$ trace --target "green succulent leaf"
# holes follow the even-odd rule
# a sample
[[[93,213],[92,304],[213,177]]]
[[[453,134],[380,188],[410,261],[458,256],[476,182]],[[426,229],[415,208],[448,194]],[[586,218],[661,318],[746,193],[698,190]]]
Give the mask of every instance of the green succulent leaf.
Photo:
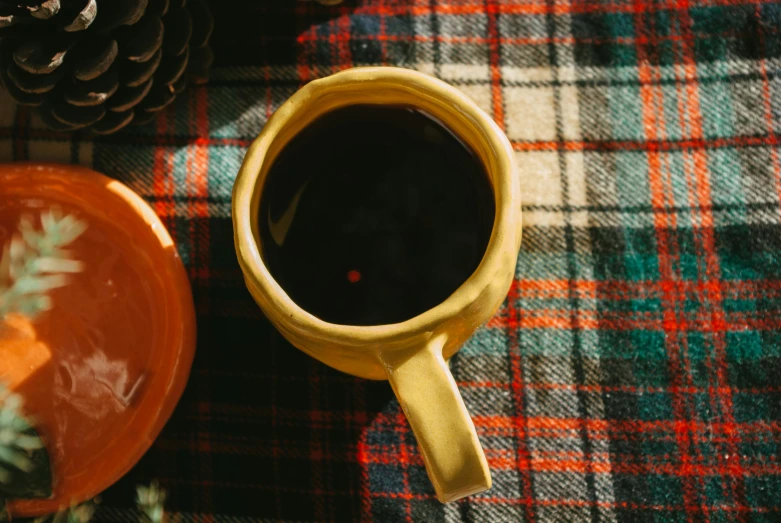
[[[88,502],[75,506],[67,510],[59,512],[53,519],[53,523],[88,523],[92,518],[96,509],[95,502]]]
[[[31,523],[87,523],[91,521],[96,511],[96,506],[99,502],[98,498],[85,502],[60,511],[56,513],[43,516],[37,518]],[[0,519],[0,522],[4,520]]]
[[[8,391],[0,383],[0,499],[27,499],[52,497],[52,479],[50,457],[39,435],[22,414],[22,401],[19,396]]]
[[[12,313],[19,313],[32,318],[41,312],[51,308],[51,300],[48,295],[49,291],[67,284],[68,275],[82,271],[82,263],[72,259],[66,247],[81,235],[86,229],[85,223],[70,215],[63,217],[61,211],[55,208],[41,213],[41,230],[37,230],[31,217],[25,216],[21,218],[18,227],[18,233],[4,246],[0,260],[0,318]]]
[[[167,495],[166,491],[160,487],[158,481],[153,481],[149,487],[141,486],[137,486],[137,507],[141,510],[143,517],[140,522],[163,523],[165,520],[164,506]]]
[[[18,468],[19,462],[13,463],[8,467],[1,465],[6,470],[7,481],[0,481],[0,498],[13,499],[29,499],[48,498],[52,496],[52,475],[49,455],[45,448],[41,446],[23,457],[24,467]],[[23,436],[40,440],[34,429],[29,429]],[[20,451],[18,454],[23,455]]]

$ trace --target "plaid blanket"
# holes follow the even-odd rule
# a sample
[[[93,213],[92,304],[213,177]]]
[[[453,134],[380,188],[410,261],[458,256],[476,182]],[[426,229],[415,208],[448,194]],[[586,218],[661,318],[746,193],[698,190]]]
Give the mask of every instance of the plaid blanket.
[[[102,498],[101,521],[130,521],[134,485],[156,477],[169,491],[168,507],[175,521],[240,523],[260,521],[497,522],[540,521],[781,521],[781,273],[781,165],[778,134],[781,130],[781,5],[753,0],[356,0],[329,9],[310,2],[215,0],[217,68],[209,85],[190,90],[152,124],[109,137],[65,136],[46,131],[31,112],[0,103],[0,150],[4,158],[81,162],[127,183],[150,202],[169,227],[189,270],[198,311],[199,344],[190,384],[173,419],[142,462]],[[369,63],[415,68],[449,81],[473,98],[507,132],[517,154],[523,197],[524,239],[513,287],[499,314],[468,342],[451,364],[492,468],[494,489],[450,505],[437,503],[413,437],[387,382],[368,382],[338,373],[293,349],[266,321],[246,290],[234,255],[230,214],[231,186],[246,149],[271,113],[305,82],[344,68]]]

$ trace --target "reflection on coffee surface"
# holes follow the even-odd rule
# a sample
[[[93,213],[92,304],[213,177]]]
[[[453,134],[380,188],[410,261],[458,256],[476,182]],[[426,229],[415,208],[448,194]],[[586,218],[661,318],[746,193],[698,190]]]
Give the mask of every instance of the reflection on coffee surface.
[[[269,172],[260,202],[259,227],[264,262],[277,282],[301,308],[328,322],[347,325],[376,325],[403,322],[435,306],[452,294],[477,268],[488,245],[495,214],[494,196],[484,167],[473,151],[438,121],[423,112],[408,107],[357,105],[329,112],[294,137],[279,154]]]

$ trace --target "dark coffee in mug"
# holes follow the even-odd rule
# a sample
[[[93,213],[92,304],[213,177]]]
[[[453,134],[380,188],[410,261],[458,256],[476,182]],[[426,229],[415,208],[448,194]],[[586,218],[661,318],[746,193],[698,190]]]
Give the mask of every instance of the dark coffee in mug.
[[[261,199],[258,218],[263,259],[272,276],[298,306],[327,322],[345,325],[377,325],[401,322],[431,309],[449,297],[478,267],[490,238],[495,212],[494,195],[484,167],[474,152],[445,126],[424,112],[403,106],[356,105],[329,112],[295,136],[280,153],[270,168]]]

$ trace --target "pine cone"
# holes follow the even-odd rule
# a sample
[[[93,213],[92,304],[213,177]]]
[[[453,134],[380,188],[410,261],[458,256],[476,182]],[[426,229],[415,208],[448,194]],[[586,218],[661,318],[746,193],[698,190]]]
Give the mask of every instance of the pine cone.
[[[205,82],[214,57],[208,43],[213,27],[213,18],[205,0],[0,0],[0,78],[13,99],[24,105],[38,106],[43,120],[58,131],[88,128],[100,134],[113,133],[132,122],[142,124],[152,120],[156,112],[167,106],[188,84]]]

